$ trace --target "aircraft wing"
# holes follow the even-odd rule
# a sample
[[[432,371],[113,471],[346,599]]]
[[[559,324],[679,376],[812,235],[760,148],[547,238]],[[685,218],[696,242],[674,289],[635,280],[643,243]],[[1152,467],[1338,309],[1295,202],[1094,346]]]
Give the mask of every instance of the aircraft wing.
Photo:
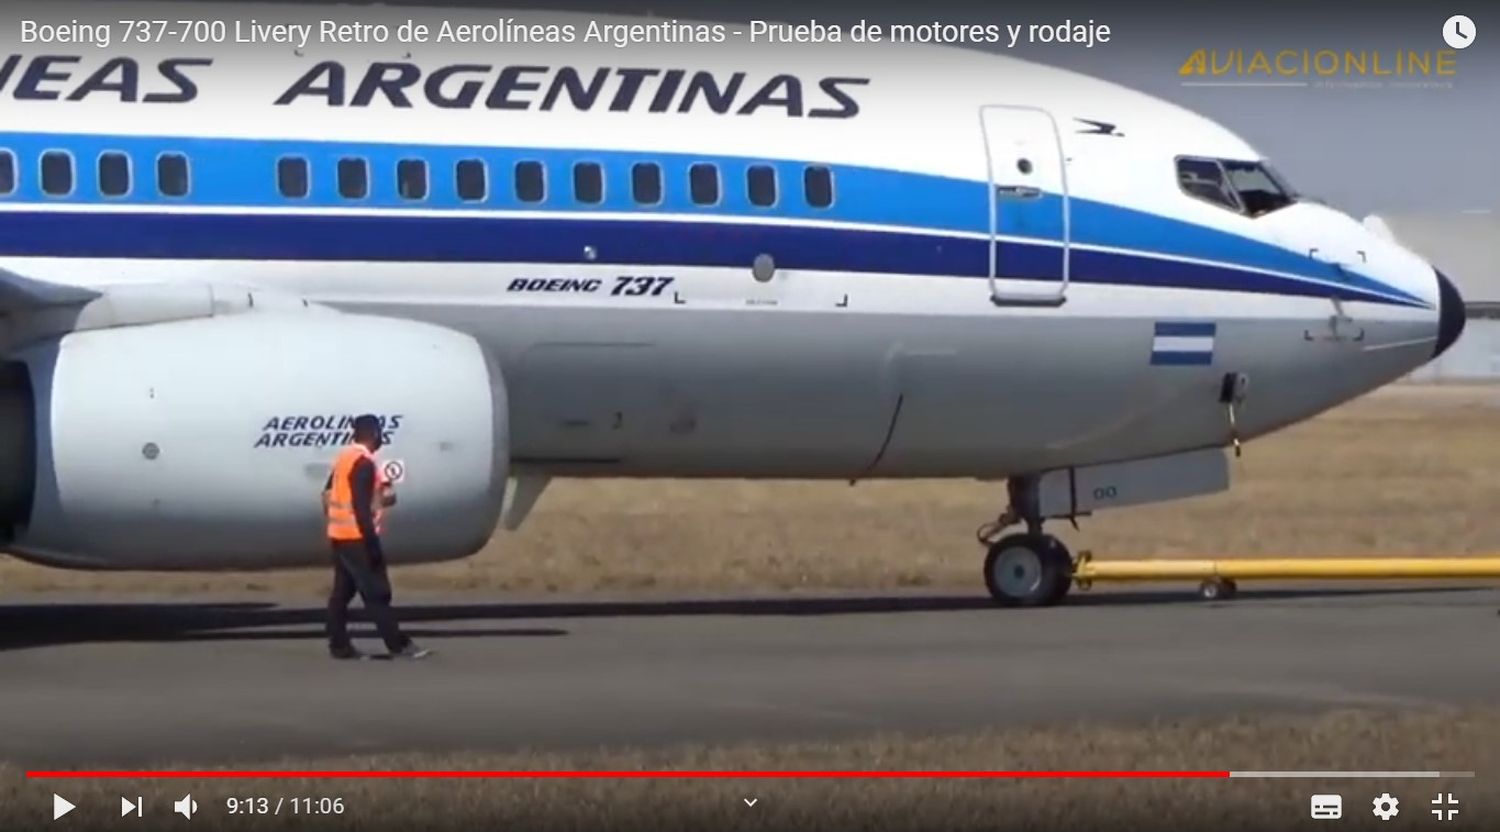
[[[0,268],[0,354],[6,354],[33,341],[74,330],[83,310],[103,297],[101,292],[74,286],[29,278]]]
[[[0,268],[0,355],[45,338],[78,331],[140,325],[258,311],[332,311],[296,297],[252,287],[184,280],[121,283],[89,288],[34,279]]]
[[[81,305],[98,298],[101,293],[79,287],[31,279],[0,268],[0,314],[11,316],[35,308]]]

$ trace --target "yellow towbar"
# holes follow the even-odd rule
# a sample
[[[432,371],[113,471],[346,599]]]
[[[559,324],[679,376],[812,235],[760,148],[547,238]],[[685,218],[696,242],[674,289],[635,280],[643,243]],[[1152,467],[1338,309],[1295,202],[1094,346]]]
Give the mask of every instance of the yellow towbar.
[[[1320,558],[1161,559],[1096,561],[1090,552],[1082,552],[1075,563],[1074,578],[1080,589],[1088,589],[1094,581],[1200,580],[1200,595],[1209,599],[1231,597],[1237,589],[1236,581],[1242,579],[1399,579],[1408,578],[1445,579],[1500,578],[1500,557],[1449,557],[1435,558],[1397,557],[1375,558]]]

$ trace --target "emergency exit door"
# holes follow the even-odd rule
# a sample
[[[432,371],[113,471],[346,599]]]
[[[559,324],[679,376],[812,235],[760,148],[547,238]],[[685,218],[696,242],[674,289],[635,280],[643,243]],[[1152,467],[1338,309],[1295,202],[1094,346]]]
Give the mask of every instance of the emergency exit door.
[[[1047,110],[1038,107],[1014,105],[984,105],[979,112],[985,147],[989,188],[988,211],[989,234],[988,271],[992,300],[999,305],[1061,306],[1065,301],[1069,281],[1071,230],[1066,164],[1057,122]]]

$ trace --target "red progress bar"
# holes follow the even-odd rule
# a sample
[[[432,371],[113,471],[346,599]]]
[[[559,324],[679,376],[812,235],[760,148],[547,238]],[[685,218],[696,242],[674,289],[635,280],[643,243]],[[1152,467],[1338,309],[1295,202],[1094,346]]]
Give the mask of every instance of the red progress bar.
[[[1230,771],[897,771],[682,771],[27,771],[28,779],[936,779],[1229,779]]]

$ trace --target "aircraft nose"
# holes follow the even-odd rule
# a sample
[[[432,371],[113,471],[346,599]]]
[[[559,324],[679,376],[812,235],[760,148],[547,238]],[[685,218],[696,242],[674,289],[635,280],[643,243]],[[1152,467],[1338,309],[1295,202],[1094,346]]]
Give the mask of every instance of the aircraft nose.
[[[1467,318],[1466,309],[1462,298],[1455,286],[1441,271],[1434,270],[1439,286],[1438,323],[1438,337],[1433,358],[1440,356],[1458,339],[1464,330]]]

